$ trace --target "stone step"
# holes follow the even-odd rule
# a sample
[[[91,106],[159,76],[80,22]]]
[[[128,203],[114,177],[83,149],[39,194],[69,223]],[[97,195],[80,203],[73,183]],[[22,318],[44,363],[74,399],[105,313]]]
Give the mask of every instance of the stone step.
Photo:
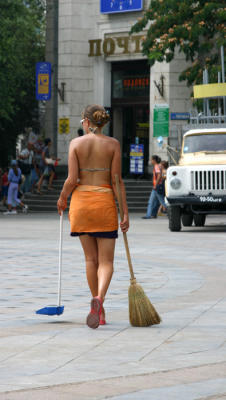
[[[56,207],[57,202],[56,201],[54,202],[49,200],[41,202],[37,200],[33,199],[35,200],[30,200],[25,202],[28,206],[31,211],[35,206],[42,207]],[[131,199],[127,200],[128,207],[146,206],[148,201],[148,199],[145,200],[147,201],[140,200],[139,202],[139,199],[133,200],[129,200]],[[68,203],[69,205],[69,202]]]
[[[38,214],[42,213],[46,214],[53,213],[57,213],[57,210],[55,209],[48,209],[38,208],[36,209],[37,208],[30,210],[27,212],[34,214],[32,213]],[[147,214],[146,213],[146,207],[136,207],[134,208],[130,208],[129,211],[131,213],[141,213],[143,215]],[[22,213],[22,211],[18,210],[17,213]],[[64,214],[68,214],[68,210],[64,212],[66,213]]]
[[[36,193],[30,193],[26,194],[26,198],[28,199],[37,198],[37,197],[41,199],[54,199],[59,197],[60,193],[60,191],[55,190],[51,192],[45,191],[43,191],[41,195]],[[132,197],[137,196],[141,197],[144,196],[149,196],[151,191],[151,188],[148,188],[148,190],[126,190],[127,198],[128,196]]]
[[[53,185],[54,191],[48,191],[46,186],[43,186],[41,195],[36,193],[33,194],[31,193],[26,194],[24,202],[29,206],[29,212],[56,212],[56,204],[61,190],[65,181],[64,179],[58,179],[54,181]],[[130,212],[145,212],[147,205],[152,186],[151,181],[133,180],[125,180],[124,182],[126,187],[127,199],[128,207]]]
[[[35,201],[38,202],[42,203],[47,202],[57,202],[57,201],[59,197],[59,193],[58,195],[52,196],[45,195],[41,196],[27,196],[25,197],[26,203],[31,203]],[[149,193],[141,194],[135,192],[132,194],[128,194],[127,192],[127,201],[147,201],[149,198]]]
[[[133,191],[150,191],[152,187],[152,185],[150,184],[143,185],[139,185],[133,184],[135,185],[125,185],[126,189],[126,191],[130,192]],[[54,190],[58,192],[62,191],[63,185],[59,184],[54,184]],[[44,192],[48,190],[43,189],[40,191]],[[51,193],[51,191],[48,191],[48,193]]]

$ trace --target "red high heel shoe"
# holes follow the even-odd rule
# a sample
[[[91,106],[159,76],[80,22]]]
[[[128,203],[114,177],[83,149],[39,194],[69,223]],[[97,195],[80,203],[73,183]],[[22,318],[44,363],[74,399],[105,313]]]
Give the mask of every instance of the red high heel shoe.
[[[98,296],[96,297],[94,297],[91,301],[91,310],[87,317],[87,324],[90,328],[95,329],[100,325],[100,318],[102,310],[102,306],[103,302],[102,299]]]

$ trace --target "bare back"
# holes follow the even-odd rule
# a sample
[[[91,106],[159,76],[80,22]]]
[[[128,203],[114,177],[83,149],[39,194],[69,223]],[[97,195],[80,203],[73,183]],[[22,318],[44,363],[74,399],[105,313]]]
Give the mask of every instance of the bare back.
[[[80,180],[80,184],[91,185],[95,185],[97,186],[107,184],[111,184],[113,174],[121,175],[121,162],[120,147],[119,143],[116,139],[108,137],[102,134],[96,134],[90,133],[75,139],[71,143],[69,153],[69,173],[72,179],[76,177]]]

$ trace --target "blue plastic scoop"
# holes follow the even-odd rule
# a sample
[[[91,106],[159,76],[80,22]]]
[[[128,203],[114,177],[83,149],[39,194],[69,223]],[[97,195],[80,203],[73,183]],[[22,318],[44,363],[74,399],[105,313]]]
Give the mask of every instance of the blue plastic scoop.
[[[36,314],[46,315],[50,316],[57,315],[61,315],[64,311],[64,306],[61,305],[61,291],[62,271],[62,249],[63,219],[63,212],[61,212],[60,219],[60,232],[59,251],[59,267],[58,286],[58,300],[57,305],[50,305],[40,309],[36,311]]]
[[[47,306],[43,308],[36,311],[36,314],[49,315],[47,316],[60,315],[64,312],[64,306]]]

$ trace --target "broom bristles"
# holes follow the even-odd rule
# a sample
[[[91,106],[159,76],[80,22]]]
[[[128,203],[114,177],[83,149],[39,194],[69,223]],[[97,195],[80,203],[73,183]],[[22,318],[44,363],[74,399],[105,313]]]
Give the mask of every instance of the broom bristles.
[[[158,324],[162,321],[159,315],[144,292],[144,291],[140,285],[136,283],[136,279],[132,279],[128,292],[129,298],[129,316],[130,322],[132,326],[141,327],[146,327],[151,325]]]

